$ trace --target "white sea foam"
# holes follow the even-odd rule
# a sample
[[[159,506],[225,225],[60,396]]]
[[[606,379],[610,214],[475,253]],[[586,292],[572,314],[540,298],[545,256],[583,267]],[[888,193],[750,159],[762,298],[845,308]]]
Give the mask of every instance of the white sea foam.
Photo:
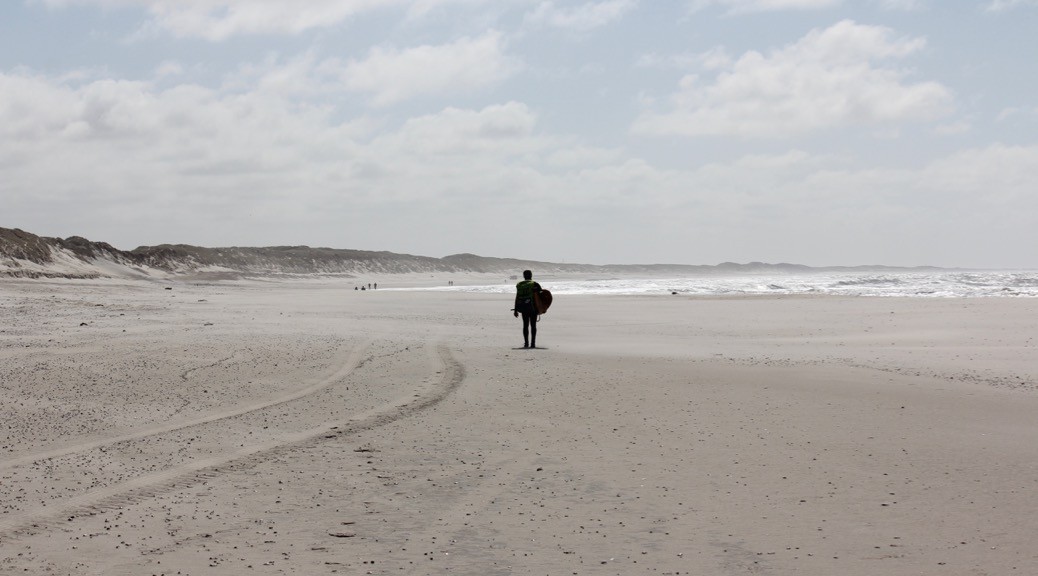
[[[573,294],[626,295],[676,294],[713,296],[736,295],[798,295],[803,294],[902,297],[1038,297],[1038,271],[934,271],[930,272],[862,272],[727,276],[693,276],[669,278],[648,278],[624,277],[579,279],[574,277],[559,278],[539,277],[537,281],[557,295]],[[455,286],[423,289],[484,293],[506,293],[514,291],[514,280],[493,285]]]

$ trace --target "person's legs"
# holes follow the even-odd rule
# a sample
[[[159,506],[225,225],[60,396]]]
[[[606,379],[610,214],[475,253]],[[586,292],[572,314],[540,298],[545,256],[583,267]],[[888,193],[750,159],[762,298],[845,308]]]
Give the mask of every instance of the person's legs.
[[[531,347],[536,347],[537,325],[536,320],[537,316],[535,312],[523,312],[523,327],[524,343],[528,342]],[[527,338],[529,334],[529,339]]]

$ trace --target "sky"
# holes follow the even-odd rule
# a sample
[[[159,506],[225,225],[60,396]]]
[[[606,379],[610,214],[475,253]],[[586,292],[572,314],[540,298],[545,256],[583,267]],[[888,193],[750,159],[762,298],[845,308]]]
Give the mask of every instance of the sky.
[[[655,263],[786,262],[813,265],[883,265],[1038,269],[1038,0],[3,0],[0,4],[0,225],[46,236],[81,236],[124,249],[174,242],[214,247],[296,245],[375,250],[439,257],[457,253],[571,263]]]

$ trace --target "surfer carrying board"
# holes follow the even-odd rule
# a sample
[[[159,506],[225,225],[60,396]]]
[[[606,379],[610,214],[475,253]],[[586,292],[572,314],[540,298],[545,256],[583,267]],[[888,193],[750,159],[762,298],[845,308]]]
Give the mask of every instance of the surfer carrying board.
[[[541,286],[532,280],[532,270],[524,270],[523,274],[524,280],[517,283],[516,288],[515,306],[513,310],[515,318],[522,314],[523,326],[524,348],[536,348],[537,322],[538,310],[535,303],[535,298],[542,290]]]

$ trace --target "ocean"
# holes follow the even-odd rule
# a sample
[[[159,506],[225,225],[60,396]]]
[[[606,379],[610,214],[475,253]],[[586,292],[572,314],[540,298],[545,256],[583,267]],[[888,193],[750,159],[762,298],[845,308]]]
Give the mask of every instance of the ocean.
[[[550,276],[534,278],[554,294],[609,295],[690,295],[713,296],[746,295],[826,295],[886,297],[952,298],[997,297],[1038,297],[1038,271],[956,271],[942,270],[922,272],[855,272],[722,276],[708,275],[664,278],[604,277],[582,279],[572,276],[554,278]],[[508,293],[514,290],[514,279],[499,284],[438,287],[424,289],[478,293]]]

